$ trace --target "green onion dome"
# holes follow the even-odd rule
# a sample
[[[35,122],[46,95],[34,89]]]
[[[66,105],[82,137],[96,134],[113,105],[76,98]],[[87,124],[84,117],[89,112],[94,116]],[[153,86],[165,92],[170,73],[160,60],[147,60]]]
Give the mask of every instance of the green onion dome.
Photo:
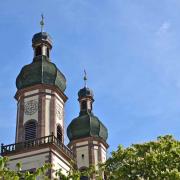
[[[52,50],[52,41],[50,36],[45,32],[42,32],[35,34],[32,39],[32,46],[34,51],[34,55],[33,62],[29,64],[24,66],[21,70],[16,80],[16,86],[18,90],[28,87],[38,84],[45,84],[55,86],[60,89],[63,93],[64,92],[66,88],[66,81],[65,77],[56,66],[54,63],[50,62],[50,57],[49,59],[50,53],[51,48]]]
[[[20,72],[16,80],[16,86],[18,90],[28,87],[38,84],[44,84],[56,86],[58,88],[63,92],[65,91],[66,87],[66,81],[65,77],[56,66],[54,63],[50,62],[47,56],[42,55],[35,58],[34,57],[34,61],[30,64],[23,67]]]
[[[78,100],[80,104],[80,112],[78,117],[72,120],[67,129],[67,135],[70,141],[87,137],[96,137],[101,138],[105,141],[107,140],[108,136],[108,131],[107,129],[99,119],[98,117],[93,114],[92,110],[93,106],[92,105],[94,101],[93,96],[93,91],[87,87],[86,86],[78,91]]]
[[[70,141],[73,140],[79,139],[87,137],[97,137],[101,138],[105,141],[106,141],[108,137],[108,133],[107,129],[99,119],[91,112],[92,113],[87,113],[81,114],[76,118],[72,120],[72,121],[69,125],[67,129],[67,135]]]

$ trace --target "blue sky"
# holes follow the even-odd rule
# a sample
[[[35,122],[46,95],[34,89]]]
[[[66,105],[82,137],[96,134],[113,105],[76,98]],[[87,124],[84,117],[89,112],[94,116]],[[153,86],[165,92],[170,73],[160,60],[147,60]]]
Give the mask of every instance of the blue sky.
[[[53,37],[53,49],[51,53],[51,59],[65,75],[67,80],[67,85],[66,94],[69,98],[66,107],[66,114],[65,121],[67,126],[72,119],[78,115],[79,111],[79,107],[77,99],[77,92],[83,85],[83,71],[85,67],[88,74],[88,86],[93,89],[95,95],[94,112],[103,122],[108,127],[109,133],[108,142],[110,146],[109,151],[115,150],[119,144],[127,146],[133,143],[139,143],[155,139],[158,135],[172,134],[178,139],[180,139],[180,10],[180,0],[63,0],[33,0],[29,1],[25,0],[1,0],[0,7],[0,61],[1,65],[0,76],[0,142],[7,144],[14,143],[16,118],[16,102],[13,97],[16,91],[15,80],[22,67],[32,61],[33,55],[31,44],[31,39],[34,34],[40,31],[40,27],[39,22],[42,11],[45,17],[45,30]]]

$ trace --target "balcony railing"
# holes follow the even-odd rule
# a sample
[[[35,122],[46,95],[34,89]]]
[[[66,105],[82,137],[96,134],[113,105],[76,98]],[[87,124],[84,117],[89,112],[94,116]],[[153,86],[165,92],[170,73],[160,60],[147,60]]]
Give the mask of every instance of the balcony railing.
[[[55,145],[55,146],[63,151],[66,155],[72,159],[74,159],[74,155],[72,151],[66,146],[58,139],[52,134],[52,135],[47,136],[35,139],[22,142],[13,144],[5,145],[1,144],[1,155],[7,155],[14,152],[18,152],[24,150],[30,149],[31,148],[38,147],[42,146],[46,144],[51,144]]]

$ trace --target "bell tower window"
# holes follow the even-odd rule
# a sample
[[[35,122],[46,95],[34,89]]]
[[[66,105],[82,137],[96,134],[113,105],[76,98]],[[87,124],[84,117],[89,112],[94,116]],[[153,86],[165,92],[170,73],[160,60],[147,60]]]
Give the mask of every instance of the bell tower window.
[[[81,108],[82,110],[86,110],[87,108],[87,102],[86,101],[82,101],[81,104]]]
[[[38,46],[35,51],[35,55],[37,56],[42,55],[42,50],[41,46]]]
[[[35,120],[32,120],[28,121],[25,125],[24,130],[25,128],[25,138],[26,142],[28,140],[36,139],[37,131],[37,124]]]
[[[60,125],[58,125],[57,128],[57,138],[61,143],[63,139],[62,133],[62,129]]]

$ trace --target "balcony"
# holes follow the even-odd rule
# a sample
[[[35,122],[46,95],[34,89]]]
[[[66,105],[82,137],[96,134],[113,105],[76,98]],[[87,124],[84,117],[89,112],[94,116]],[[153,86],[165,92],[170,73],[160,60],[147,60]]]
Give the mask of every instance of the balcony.
[[[3,156],[7,156],[13,153],[15,153],[19,152],[23,150],[27,150],[32,148],[41,147],[45,145],[53,145],[55,146],[66,154],[69,158],[74,159],[75,157],[72,151],[66,146],[58,139],[52,134],[52,135],[47,136],[31,140],[26,141],[18,143],[17,143],[6,145],[1,144],[1,155]]]

